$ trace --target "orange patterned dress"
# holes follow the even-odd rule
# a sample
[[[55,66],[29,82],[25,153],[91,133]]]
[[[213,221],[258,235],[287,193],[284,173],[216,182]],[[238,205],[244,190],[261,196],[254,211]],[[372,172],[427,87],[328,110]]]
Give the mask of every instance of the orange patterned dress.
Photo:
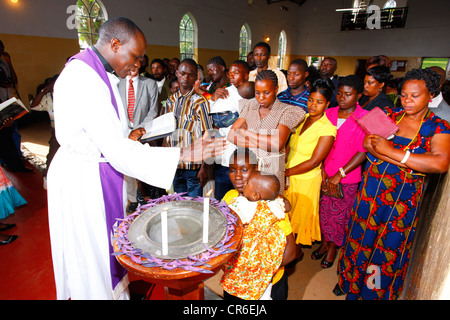
[[[226,292],[236,297],[247,300],[256,300],[261,297],[271,282],[272,277],[277,271],[282,261],[284,252],[286,245],[286,234],[276,223],[281,220],[275,216],[271,211],[266,201],[259,201],[255,214],[251,222],[245,227],[242,240],[241,246],[236,255],[225,264],[223,268],[224,274],[221,280],[221,285]]]

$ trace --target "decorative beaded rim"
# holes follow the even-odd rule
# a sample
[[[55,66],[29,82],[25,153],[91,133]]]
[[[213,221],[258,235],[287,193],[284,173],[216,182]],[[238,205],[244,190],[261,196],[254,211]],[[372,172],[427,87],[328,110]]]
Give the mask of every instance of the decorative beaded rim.
[[[141,249],[133,247],[133,243],[128,238],[128,231],[131,224],[135,218],[151,207],[164,203],[175,201],[190,200],[203,202],[204,197],[197,197],[193,198],[182,194],[175,193],[170,195],[162,196],[161,198],[149,200],[145,205],[139,206],[135,212],[123,219],[116,219],[121,223],[114,230],[114,239],[117,243],[119,251],[112,253],[116,256],[125,255],[129,257],[132,261],[145,267],[160,267],[167,270],[172,270],[177,268],[181,268],[188,271],[193,271],[201,273],[214,273],[210,270],[201,267],[212,268],[207,262],[211,259],[221,255],[231,253],[236,251],[236,249],[230,249],[236,242],[229,243],[234,233],[237,221],[237,217],[231,214],[227,204],[224,201],[220,202],[214,198],[210,199],[210,204],[222,212],[227,220],[227,229],[223,238],[213,247],[209,247],[204,243],[205,251],[193,256],[189,255],[185,258],[181,259],[174,259],[166,260],[155,257],[148,253],[142,251]]]

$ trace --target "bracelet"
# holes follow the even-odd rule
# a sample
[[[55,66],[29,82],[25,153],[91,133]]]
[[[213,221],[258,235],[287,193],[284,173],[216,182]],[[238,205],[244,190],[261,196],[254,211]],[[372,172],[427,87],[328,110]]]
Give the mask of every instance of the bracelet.
[[[406,150],[405,156],[404,157],[401,161],[400,163],[402,164],[406,163],[406,162],[408,159],[410,155],[411,154],[409,150]]]
[[[342,167],[340,168],[339,169],[342,179],[343,178],[347,177],[346,176],[344,169]]]

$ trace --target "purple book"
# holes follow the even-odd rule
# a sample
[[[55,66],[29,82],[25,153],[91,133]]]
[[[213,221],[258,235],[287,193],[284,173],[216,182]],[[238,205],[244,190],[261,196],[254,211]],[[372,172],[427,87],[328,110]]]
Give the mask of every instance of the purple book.
[[[358,125],[360,126],[367,135],[375,134],[387,139],[391,139],[393,136],[399,129],[398,125],[392,119],[388,117],[386,113],[382,111],[379,107],[376,107],[364,116],[357,120]]]

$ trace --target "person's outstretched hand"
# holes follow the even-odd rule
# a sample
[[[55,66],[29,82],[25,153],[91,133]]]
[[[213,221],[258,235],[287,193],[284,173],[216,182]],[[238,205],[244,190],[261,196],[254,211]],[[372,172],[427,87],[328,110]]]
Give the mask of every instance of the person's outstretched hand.
[[[189,146],[181,149],[180,162],[201,162],[209,158],[221,155],[223,154],[228,144],[226,137],[221,137],[217,138],[211,137],[208,131],[206,131],[202,138],[196,140]]]

